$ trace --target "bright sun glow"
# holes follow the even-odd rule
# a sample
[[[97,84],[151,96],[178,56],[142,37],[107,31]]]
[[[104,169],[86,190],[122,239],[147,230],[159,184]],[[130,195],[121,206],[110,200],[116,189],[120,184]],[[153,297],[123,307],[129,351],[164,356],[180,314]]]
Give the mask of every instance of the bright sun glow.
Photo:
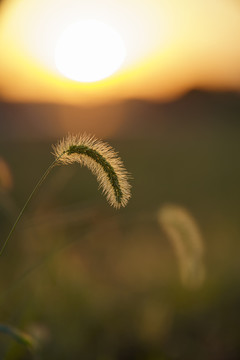
[[[58,40],[55,51],[55,62],[58,69],[64,76],[70,79],[81,82],[92,82],[100,80],[110,76],[119,69],[125,58],[126,54],[125,46],[119,34],[112,28],[110,26],[98,21],[92,20],[85,20],[73,24],[66,28]]]
[[[240,43],[236,41],[236,34],[240,34],[240,14],[233,1],[199,0],[194,1],[164,0],[89,0],[43,0],[39,1],[27,0],[0,1],[0,96],[15,101],[46,101],[83,104],[131,98],[162,99],[171,99],[192,88],[219,88],[240,89],[239,71]]]

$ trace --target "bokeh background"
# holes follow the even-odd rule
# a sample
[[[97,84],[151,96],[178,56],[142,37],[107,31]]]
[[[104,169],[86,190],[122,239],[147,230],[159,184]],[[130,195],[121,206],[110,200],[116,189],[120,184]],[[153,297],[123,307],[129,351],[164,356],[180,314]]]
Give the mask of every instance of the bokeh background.
[[[132,197],[127,207],[118,211],[110,208],[97,188],[96,180],[87,169],[74,165],[54,168],[29,206],[0,259],[0,323],[20,330],[33,337],[37,344],[30,348],[11,335],[0,332],[0,359],[53,359],[126,360],[221,359],[236,360],[240,358],[240,240],[240,168],[239,163],[240,141],[240,4],[237,0],[161,1],[63,1],[1,0],[0,5],[0,220],[2,245],[22,206],[39,178],[52,160],[52,145],[68,133],[87,132],[108,141],[119,153],[132,177]],[[63,26],[80,18],[89,16],[109,22],[120,31],[127,45],[128,56],[122,68],[110,78],[97,83],[83,84],[68,80],[58,74],[52,61],[53,44]],[[167,204],[175,204],[188,211],[197,223],[202,239],[204,274],[200,281],[194,282],[198,269],[190,269],[191,284],[182,281],[179,256],[159,220],[159,211]]]

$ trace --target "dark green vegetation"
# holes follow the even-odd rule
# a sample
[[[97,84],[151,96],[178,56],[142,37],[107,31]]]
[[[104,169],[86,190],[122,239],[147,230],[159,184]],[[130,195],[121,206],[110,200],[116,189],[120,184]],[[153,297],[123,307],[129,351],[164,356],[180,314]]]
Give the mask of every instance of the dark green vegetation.
[[[220,359],[237,360],[240,356],[240,257],[240,168],[239,161],[240,145],[238,124],[232,125],[215,122],[214,126],[200,126],[196,129],[186,127],[179,131],[160,131],[153,137],[113,141],[109,138],[109,143],[119,151],[126,167],[133,175],[133,195],[127,207],[118,211],[109,207],[101,193],[96,191],[96,180],[88,170],[77,165],[55,167],[29,206],[0,259],[0,322],[11,325],[37,338],[39,345],[35,350],[28,350],[5,334],[0,334],[0,359],[64,359],[105,360]],[[191,211],[199,225],[205,242],[206,281],[200,289],[191,290],[183,287],[180,282],[176,258],[170,244],[158,225],[156,213],[160,206],[168,202],[179,204]],[[45,169],[52,160],[50,143],[13,142],[0,144],[1,154],[11,167],[15,186],[11,192],[0,196],[9,196],[10,208],[2,205],[0,210],[1,242],[5,238],[17,213]]]

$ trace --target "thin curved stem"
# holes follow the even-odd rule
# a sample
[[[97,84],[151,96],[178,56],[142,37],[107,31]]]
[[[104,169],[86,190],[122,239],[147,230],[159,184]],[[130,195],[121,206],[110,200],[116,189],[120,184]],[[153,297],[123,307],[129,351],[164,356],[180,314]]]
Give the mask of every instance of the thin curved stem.
[[[9,233],[2,247],[0,252],[0,256],[1,256],[11,236],[15,229],[15,228],[23,214],[28,204],[32,198],[35,193],[39,188],[45,179],[52,169],[56,164],[59,159],[64,153],[64,152],[59,156],[57,157],[47,169],[38,182],[31,193],[23,207],[18,216]]]

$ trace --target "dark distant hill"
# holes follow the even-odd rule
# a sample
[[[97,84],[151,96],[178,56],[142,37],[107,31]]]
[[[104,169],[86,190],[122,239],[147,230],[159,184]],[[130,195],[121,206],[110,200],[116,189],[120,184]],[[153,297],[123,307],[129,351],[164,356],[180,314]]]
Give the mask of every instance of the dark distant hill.
[[[240,93],[228,92],[206,92],[198,90],[192,90],[182,97],[171,102],[161,103],[155,103],[137,100],[130,100],[124,104],[125,108],[125,130],[132,135],[137,135],[141,134],[153,136],[158,132],[172,131],[173,132],[199,131],[202,129],[208,129],[214,127],[223,127],[240,126]]]
[[[57,138],[64,135],[68,131],[72,132],[85,131],[104,137],[108,136],[117,137],[130,137],[155,136],[166,131],[177,132],[199,131],[213,127],[234,127],[238,128],[240,124],[240,94],[231,92],[206,92],[198,90],[193,90],[175,101],[162,103],[139,100],[132,99],[124,102],[99,106],[86,107],[65,105],[60,104],[14,103],[0,102],[0,140],[6,140],[20,138],[30,139]]]

